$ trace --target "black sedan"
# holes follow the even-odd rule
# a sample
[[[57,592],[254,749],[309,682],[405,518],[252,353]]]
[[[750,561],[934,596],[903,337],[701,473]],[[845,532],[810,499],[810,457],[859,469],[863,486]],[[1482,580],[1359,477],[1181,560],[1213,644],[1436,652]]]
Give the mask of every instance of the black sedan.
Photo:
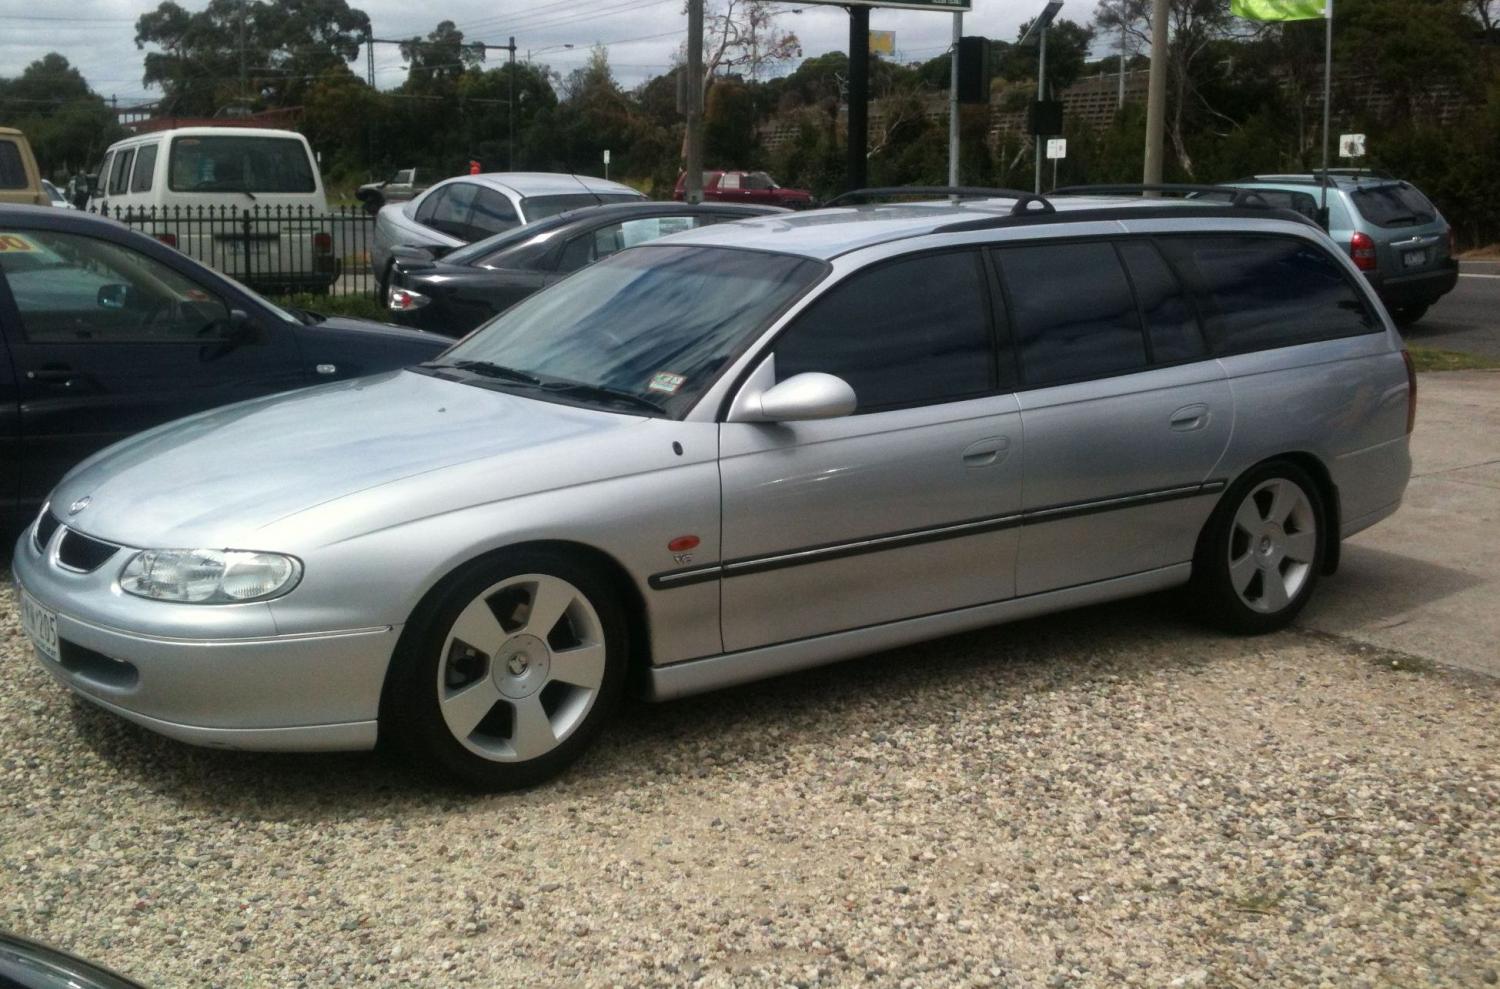
[[[34,516],[42,500],[67,470],[92,453],[131,434],[174,419],[239,400],[405,366],[427,360],[452,343],[445,338],[385,324],[282,308],[155,240],[113,221],[78,211],[0,205],[0,466],[0,524],[6,532]]]
[[[696,204],[642,201],[579,208],[462,247],[438,259],[425,248],[397,248],[386,300],[391,318],[402,324],[459,337],[530,294],[572,272],[624,248],[697,227],[782,212],[774,207],[716,203]]]

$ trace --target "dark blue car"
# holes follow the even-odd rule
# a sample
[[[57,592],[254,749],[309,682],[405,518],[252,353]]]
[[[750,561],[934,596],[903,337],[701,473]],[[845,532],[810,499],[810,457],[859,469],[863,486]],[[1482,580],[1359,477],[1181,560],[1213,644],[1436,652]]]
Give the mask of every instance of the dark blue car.
[[[452,341],[404,327],[281,308],[161,243],[117,223],[81,212],[42,207],[0,206],[0,522],[10,528],[34,515],[44,497],[68,469],[98,449],[151,426],[223,404],[318,383],[373,373],[428,360]]]

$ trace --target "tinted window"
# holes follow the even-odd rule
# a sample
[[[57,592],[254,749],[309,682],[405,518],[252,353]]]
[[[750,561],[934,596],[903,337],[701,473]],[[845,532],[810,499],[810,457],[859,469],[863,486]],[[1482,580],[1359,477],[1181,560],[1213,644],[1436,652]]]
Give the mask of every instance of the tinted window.
[[[963,251],[920,256],[884,264],[854,274],[829,291],[800,316],[774,347],[777,378],[781,381],[803,372],[825,372],[844,378],[856,392],[859,411],[952,400],[984,393],[996,387],[985,290],[978,252]]]
[[[1377,329],[1377,323],[1341,268],[1324,250],[1309,242],[1285,237],[1170,237],[1158,241],[1177,269],[1199,289],[1211,339],[1219,352],[1234,353],[1273,348],[1364,333]]]
[[[275,193],[310,193],[317,190],[313,169],[306,146],[294,138],[227,136],[175,137],[171,146],[168,184],[170,189],[181,192],[245,191]]]
[[[144,146],[139,149],[130,184],[130,192],[141,192],[151,190],[152,186],[158,146],[153,144]]]
[[[415,215],[416,221],[424,225],[428,225],[436,212],[446,198],[451,187],[444,187],[434,190],[423,199]]]
[[[91,237],[47,231],[0,231],[0,266],[20,313],[22,332],[28,341],[54,343],[177,342],[199,346],[222,335],[228,328],[228,308],[221,300],[167,266],[132,249]]]
[[[134,157],[134,149],[128,149],[117,152],[111,173],[108,190],[110,194],[120,194],[127,191],[130,167]]]
[[[0,188],[9,189],[19,189],[29,186],[18,146],[15,142],[8,140],[0,140]]]
[[[1020,352],[1025,384],[1040,386],[1125,372],[1147,366],[1146,350],[1134,299],[1112,244],[1104,241],[1006,248],[996,251],[1012,315],[1012,334]]]
[[[465,238],[468,231],[469,216],[475,199],[481,188],[471,183],[457,183],[447,187],[446,193],[436,205],[428,225],[436,229],[456,237]]]
[[[697,216],[666,216],[639,218],[609,225],[572,239],[565,247],[558,266],[559,271],[568,272],[627,248],[648,242],[670,234],[693,229],[702,221]]]
[[[473,209],[469,222],[470,229],[469,239],[474,240],[492,236],[520,225],[520,220],[508,197],[498,191],[480,187],[475,197]]]
[[[589,266],[559,286],[541,291],[520,302],[443,355],[444,364],[462,360],[489,361],[542,377],[544,390],[566,398],[568,381],[622,391],[661,405],[671,415],[687,411],[726,364],[794,298],[815,281],[824,268],[815,262],[789,255],[711,248],[648,245]],[[476,376],[473,383],[498,388],[522,387]],[[578,401],[609,403],[605,398],[574,392]],[[638,412],[627,404],[620,410]]]
[[[595,195],[588,193],[526,197],[521,203],[526,222],[532,222],[570,210],[605,203],[625,201],[636,201],[644,197],[634,195],[612,194]]]
[[[1370,222],[1382,227],[1396,227],[1428,224],[1436,220],[1436,209],[1422,193],[1407,183],[1357,190],[1350,196],[1361,215]]]
[[[1147,329],[1153,363],[1166,364],[1196,359],[1206,355],[1206,347],[1196,317],[1177,279],[1156,248],[1148,241],[1125,241],[1117,243],[1118,249],[1126,264]]]

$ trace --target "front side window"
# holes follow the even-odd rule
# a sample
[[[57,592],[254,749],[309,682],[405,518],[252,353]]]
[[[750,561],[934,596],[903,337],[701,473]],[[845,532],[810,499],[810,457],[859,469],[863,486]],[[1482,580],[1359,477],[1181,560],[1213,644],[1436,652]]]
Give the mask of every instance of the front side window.
[[[602,261],[512,307],[442,356],[445,366],[479,361],[491,366],[488,374],[478,366],[467,382],[547,398],[639,412],[655,406],[671,417],[685,413],[730,361],[793,300],[817,280],[825,266],[797,256],[719,248],[648,245]],[[535,378],[534,384],[496,375],[494,365]],[[610,392],[632,401],[613,401]]]
[[[963,399],[993,391],[996,381],[987,299],[979,252],[957,251],[906,258],[857,271],[816,300],[776,342],[774,350],[777,380],[784,380],[803,372],[825,372],[842,378],[854,389],[861,412]]]
[[[412,183],[414,171],[410,169],[405,169],[396,171],[391,181],[393,185],[406,185]]]
[[[752,190],[770,190],[776,187],[774,182],[768,174],[764,172],[755,172],[751,173],[747,173],[744,178],[744,188]]]
[[[18,145],[15,141],[0,138],[0,189],[24,189],[29,185]]]
[[[1158,241],[1175,268],[1197,288],[1211,341],[1218,352],[1231,354],[1282,347],[1372,332],[1380,326],[1340,265],[1323,248],[1298,238],[1270,236],[1172,236]]]
[[[1132,291],[1111,242],[1099,241],[1001,248],[995,251],[1012,315],[1012,333],[1019,351],[1026,386],[1038,387],[1123,373],[1146,367],[1148,358]]]
[[[131,166],[135,153],[133,149],[125,149],[116,154],[109,181],[108,192],[113,195],[127,192]]]
[[[251,136],[186,136],[173,139],[169,158],[168,183],[170,189],[179,192],[311,193],[316,191],[316,180],[307,147],[298,139]]]
[[[129,187],[131,192],[151,191],[158,150],[158,145],[153,144],[141,147],[138,152]]]
[[[0,268],[19,311],[23,335],[29,343],[106,343],[139,342],[204,344],[224,337],[229,328],[229,308],[222,300],[167,266],[128,247],[87,236],[49,231],[0,231]]]

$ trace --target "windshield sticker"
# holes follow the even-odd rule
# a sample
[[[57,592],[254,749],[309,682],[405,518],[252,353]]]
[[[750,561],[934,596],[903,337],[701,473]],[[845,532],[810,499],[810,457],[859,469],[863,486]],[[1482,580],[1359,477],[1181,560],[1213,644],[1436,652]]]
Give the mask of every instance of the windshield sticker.
[[[0,253],[9,252],[33,252],[37,247],[27,239],[17,234],[0,234]]]
[[[655,374],[648,385],[648,390],[668,394],[675,394],[686,381],[685,376],[678,374],[664,371]]]

